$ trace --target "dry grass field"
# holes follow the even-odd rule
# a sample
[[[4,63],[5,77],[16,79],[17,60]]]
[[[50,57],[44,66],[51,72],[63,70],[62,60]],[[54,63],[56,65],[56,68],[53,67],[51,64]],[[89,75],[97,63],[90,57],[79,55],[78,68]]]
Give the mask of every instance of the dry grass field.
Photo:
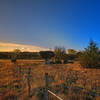
[[[21,60],[17,61],[16,66],[9,60],[0,60],[0,100],[39,100],[43,100],[42,97],[44,96],[45,80],[45,73],[48,73],[49,77],[49,89],[65,100],[100,100],[100,69],[88,69],[80,67],[80,65],[77,60],[73,63],[67,64],[57,64],[45,65],[42,60]],[[27,78],[28,68],[31,68],[31,72],[30,75],[31,75],[30,79],[31,89],[31,93],[32,97],[29,99],[28,96],[28,85]]]

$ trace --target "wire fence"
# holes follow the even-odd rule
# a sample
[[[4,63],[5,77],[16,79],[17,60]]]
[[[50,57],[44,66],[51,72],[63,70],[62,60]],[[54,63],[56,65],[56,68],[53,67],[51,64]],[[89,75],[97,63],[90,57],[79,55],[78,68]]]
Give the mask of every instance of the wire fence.
[[[66,74],[63,70],[63,73],[59,71],[60,72],[54,72],[50,73],[48,70],[48,74],[46,73],[45,75],[45,71],[39,71],[38,67],[37,69],[28,65],[27,64],[25,68],[23,65],[18,65],[16,69],[14,66],[14,65],[7,64],[3,65],[1,63],[0,68],[0,100],[100,100],[100,72],[99,70],[93,70],[91,77],[87,75],[87,72],[83,71],[85,72],[74,71],[69,69],[67,73]],[[95,71],[96,76],[99,76],[94,78],[92,77],[95,75],[92,75],[94,71]],[[6,67],[1,67],[1,66],[5,66]],[[36,64],[35,67],[37,66]]]
[[[48,83],[49,78],[48,80],[49,76],[48,78],[48,73],[45,73],[45,77],[46,87],[45,96],[45,100],[64,100],[62,99],[54,93],[53,92],[49,90],[48,85],[49,87],[49,81]]]

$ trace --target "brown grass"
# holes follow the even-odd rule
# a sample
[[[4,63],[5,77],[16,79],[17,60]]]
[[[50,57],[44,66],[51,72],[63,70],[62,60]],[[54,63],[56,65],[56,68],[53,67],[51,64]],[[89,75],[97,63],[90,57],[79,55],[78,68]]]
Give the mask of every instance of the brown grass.
[[[65,100],[68,98],[70,98],[67,100],[86,100],[86,98],[91,98],[91,100],[100,100],[100,69],[88,69],[80,67],[80,64],[76,61],[72,64],[62,64],[56,65],[58,64],[50,65],[44,65],[42,60],[21,60],[17,61],[17,69],[15,68],[13,63],[10,62],[10,60],[0,60],[0,100],[4,100],[11,95],[15,95],[16,96],[18,100],[27,100],[28,93],[27,89],[28,89],[27,85],[27,81],[26,76],[27,76],[28,68],[30,67],[32,71],[31,72],[32,77],[31,80],[31,84],[32,96],[33,94],[32,100],[39,100],[37,96],[38,92],[39,92],[39,88],[41,88],[45,87],[45,73],[47,72],[49,75],[49,83],[50,89]],[[20,71],[19,75],[17,75],[18,71],[19,69]],[[67,93],[65,87],[67,87],[68,88]]]

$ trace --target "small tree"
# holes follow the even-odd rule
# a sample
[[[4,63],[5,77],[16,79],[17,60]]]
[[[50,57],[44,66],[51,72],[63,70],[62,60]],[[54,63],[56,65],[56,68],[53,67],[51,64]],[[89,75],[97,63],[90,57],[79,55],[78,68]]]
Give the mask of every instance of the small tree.
[[[15,49],[13,52],[13,54],[11,58],[11,61],[14,63],[16,63],[16,61],[18,57],[18,55],[21,51],[19,49]]]
[[[67,60],[67,56],[66,51],[64,47],[55,47],[54,51],[55,57],[55,61],[58,62],[62,62],[63,64],[64,60]]]
[[[91,40],[88,47],[84,49],[86,50],[84,51],[83,52],[79,58],[79,59],[81,66],[86,67],[91,67],[89,68],[93,67],[97,67],[99,62],[99,50],[96,43],[92,40]]]
[[[39,52],[41,57],[46,60],[44,61],[46,62],[52,58],[53,56],[54,58],[54,52],[50,51],[41,51]]]
[[[68,49],[67,52],[68,56],[68,60],[73,60],[70,62],[74,62],[72,61],[76,60],[77,56],[77,51],[73,49]]]
[[[70,54],[76,55],[77,51],[73,49],[69,49],[68,48],[67,53]]]
[[[11,59],[11,62],[14,63],[15,74],[18,78],[20,81],[20,73],[21,75],[20,70],[21,70],[20,67],[17,66],[16,62],[18,55],[21,51],[19,49],[15,49],[13,52]],[[19,82],[19,84],[20,84],[20,83]]]

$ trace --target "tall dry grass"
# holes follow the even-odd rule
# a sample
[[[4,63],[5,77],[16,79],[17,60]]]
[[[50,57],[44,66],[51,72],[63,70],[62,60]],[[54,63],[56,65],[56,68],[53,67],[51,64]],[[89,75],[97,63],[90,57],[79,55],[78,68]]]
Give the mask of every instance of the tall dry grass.
[[[12,100],[34,100],[38,100],[42,97],[38,97],[45,92],[40,90],[45,88],[45,73],[47,72],[49,75],[49,89],[65,100],[67,99],[70,100],[100,100],[100,70],[98,69],[92,69],[82,68],[78,62],[76,61],[72,64],[59,64],[45,65],[44,66],[43,61],[21,60],[17,61],[17,65],[18,69],[15,68],[13,62],[12,64],[9,60],[3,61],[5,60],[1,60],[0,63],[0,100],[6,100],[9,98],[13,99]],[[32,97],[31,99],[28,98],[28,89],[27,80],[26,75],[27,77],[28,68],[31,68],[31,72],[32,78],[30,78],[31,87],[31,91]],[[20,73],[19,74],[17,73],[19,70]],[[16,71],[17,69],[18,71]]]

